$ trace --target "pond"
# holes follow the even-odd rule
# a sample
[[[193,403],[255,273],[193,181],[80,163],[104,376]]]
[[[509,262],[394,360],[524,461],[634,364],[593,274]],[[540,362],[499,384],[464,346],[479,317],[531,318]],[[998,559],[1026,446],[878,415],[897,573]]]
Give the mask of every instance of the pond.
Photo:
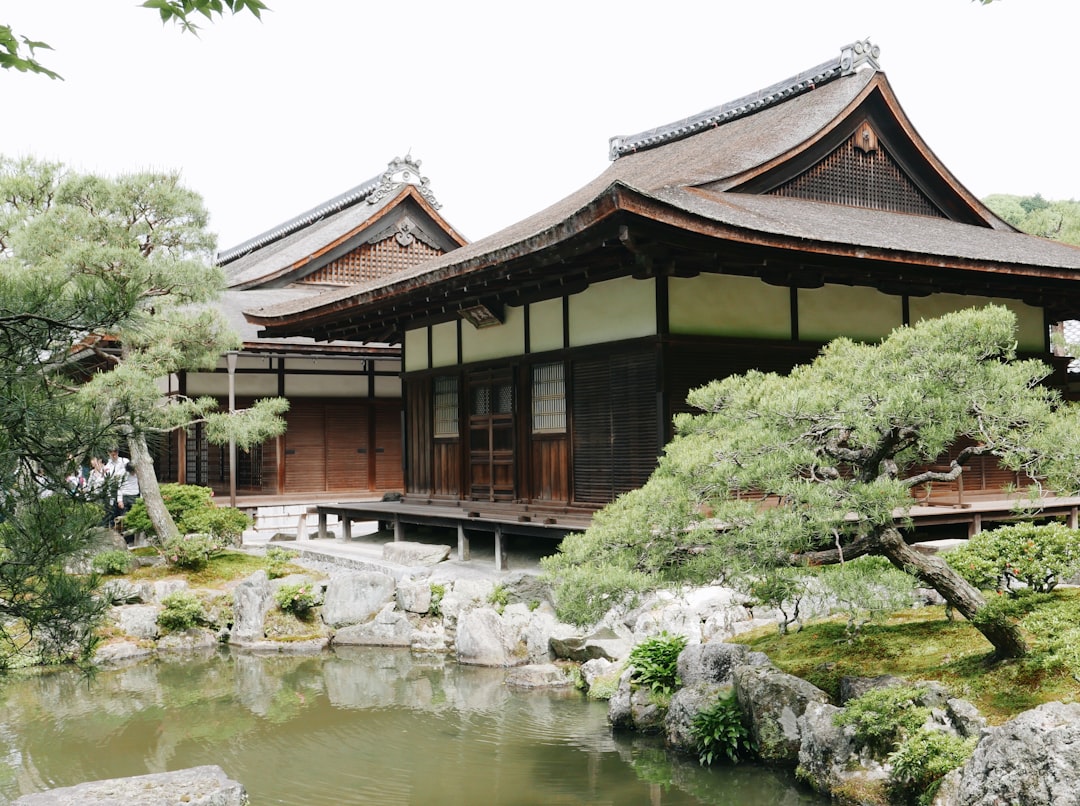
[[[422,657],[408,651],[364,648],[315,656],[260,656],[221,651],[205,657],[149,662],[85,677],[66,669],[0,683],[0,803],[36,791],[88,781],[216,764],[247,787],[253,806],[268,804],[514,804],[726,804],[744,806],[823,804],[829,801],[804,790],[788,773],[752,766],[701,768],[693,758],[670,755],[656,739],[612,732],[606,723],[606,703],[589,702],[577,692],[521,691],[505,686],[506,670],[460,666],[443,656]]]

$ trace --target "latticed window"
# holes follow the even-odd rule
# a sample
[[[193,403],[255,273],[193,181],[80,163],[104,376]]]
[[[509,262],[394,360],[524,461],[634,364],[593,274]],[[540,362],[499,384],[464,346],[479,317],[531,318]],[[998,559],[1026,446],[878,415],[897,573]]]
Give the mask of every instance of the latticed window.
[[[204,425],[200,423],[187,428],[185,467],[186,471],[184,482],[187,484],[204,486],[209,484],[209,444],[206,438]]]
[[[532,428],[534,433],[564,433],[566,429],[566,402],[564,364],[560,363],[534,365],[532,376]]]
[[[937,217],[946,217],[911,180],[882,146],[866,153],[849,140],[826,158],[799,176],[768,192],[772,195],[798,198],[872,209]]]
[[[459,416],[458,383],[457,378],[452,376],[442,376],[434,379],[434,434],[435,438],[457,437],[459,433]]]

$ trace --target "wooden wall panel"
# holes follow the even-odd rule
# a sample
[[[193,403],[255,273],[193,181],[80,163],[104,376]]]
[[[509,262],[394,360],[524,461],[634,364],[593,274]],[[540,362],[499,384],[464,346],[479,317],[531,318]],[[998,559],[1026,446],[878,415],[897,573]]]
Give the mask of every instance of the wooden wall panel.
[[[374,468],[374,486],[377,491],[404,491],[402,421],[402,408],[400,400],[376,400],[374,404],[375,421]]]
[[[321,492],[326,490],[325,407],[320,401],[298,400],[293,402],[286,416],[287,426],[285,437],[285,492]]]
[[[405,449],[408,457],[407,462],[406,493],[421,496],[433,494],[432,411],[430,378],[411,378],[406,382],[405,397],[407,429]]]
[[[326,464],[326,491],[370,489],[369,469],[369,424],[367,400],[330,401],[324,404],[325,420]]]
[[[569,439],[564,435],[560,437],[534,438],[530,444],[530,498],[535,501],[568,503],[570,498],[569,477]]]

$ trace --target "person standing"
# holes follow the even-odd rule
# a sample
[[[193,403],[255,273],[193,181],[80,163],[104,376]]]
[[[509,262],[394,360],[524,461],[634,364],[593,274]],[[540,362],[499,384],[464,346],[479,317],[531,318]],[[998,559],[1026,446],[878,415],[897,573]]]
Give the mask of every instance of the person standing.
[[[116,447],[108,449],[108,459],[104,466],[104,484],[105,498],[107,505],[107,522],[110,527],[115,527],[116,519],[120,516],[122,507],[122,497],[120,489],[127,477],[128,459],[120,456]]]

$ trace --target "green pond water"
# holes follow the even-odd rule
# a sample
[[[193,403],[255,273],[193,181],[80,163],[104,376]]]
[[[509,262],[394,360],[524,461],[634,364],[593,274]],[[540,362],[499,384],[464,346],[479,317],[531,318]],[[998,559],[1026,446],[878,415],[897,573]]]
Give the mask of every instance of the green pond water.
[[[216,764],[247,787],[253,806],[265,804],[633,804],[726,804],[752,806],[827,803],[780,771],[750,766],[703,768],[692,758],[670,754],[654,739],[612,731],[606,724],[606,704],[589,702],[577,692],[521,691],[505,686],[506,670],[463,667],[441,657],[423,658],[404,650],[361,649],[309,657],[256,656],[222,651],[203,658],[150,662],[115,670],[102,670],[90,679],[66,670],[0,682],[0,804],[27,793],[94,780]]]

